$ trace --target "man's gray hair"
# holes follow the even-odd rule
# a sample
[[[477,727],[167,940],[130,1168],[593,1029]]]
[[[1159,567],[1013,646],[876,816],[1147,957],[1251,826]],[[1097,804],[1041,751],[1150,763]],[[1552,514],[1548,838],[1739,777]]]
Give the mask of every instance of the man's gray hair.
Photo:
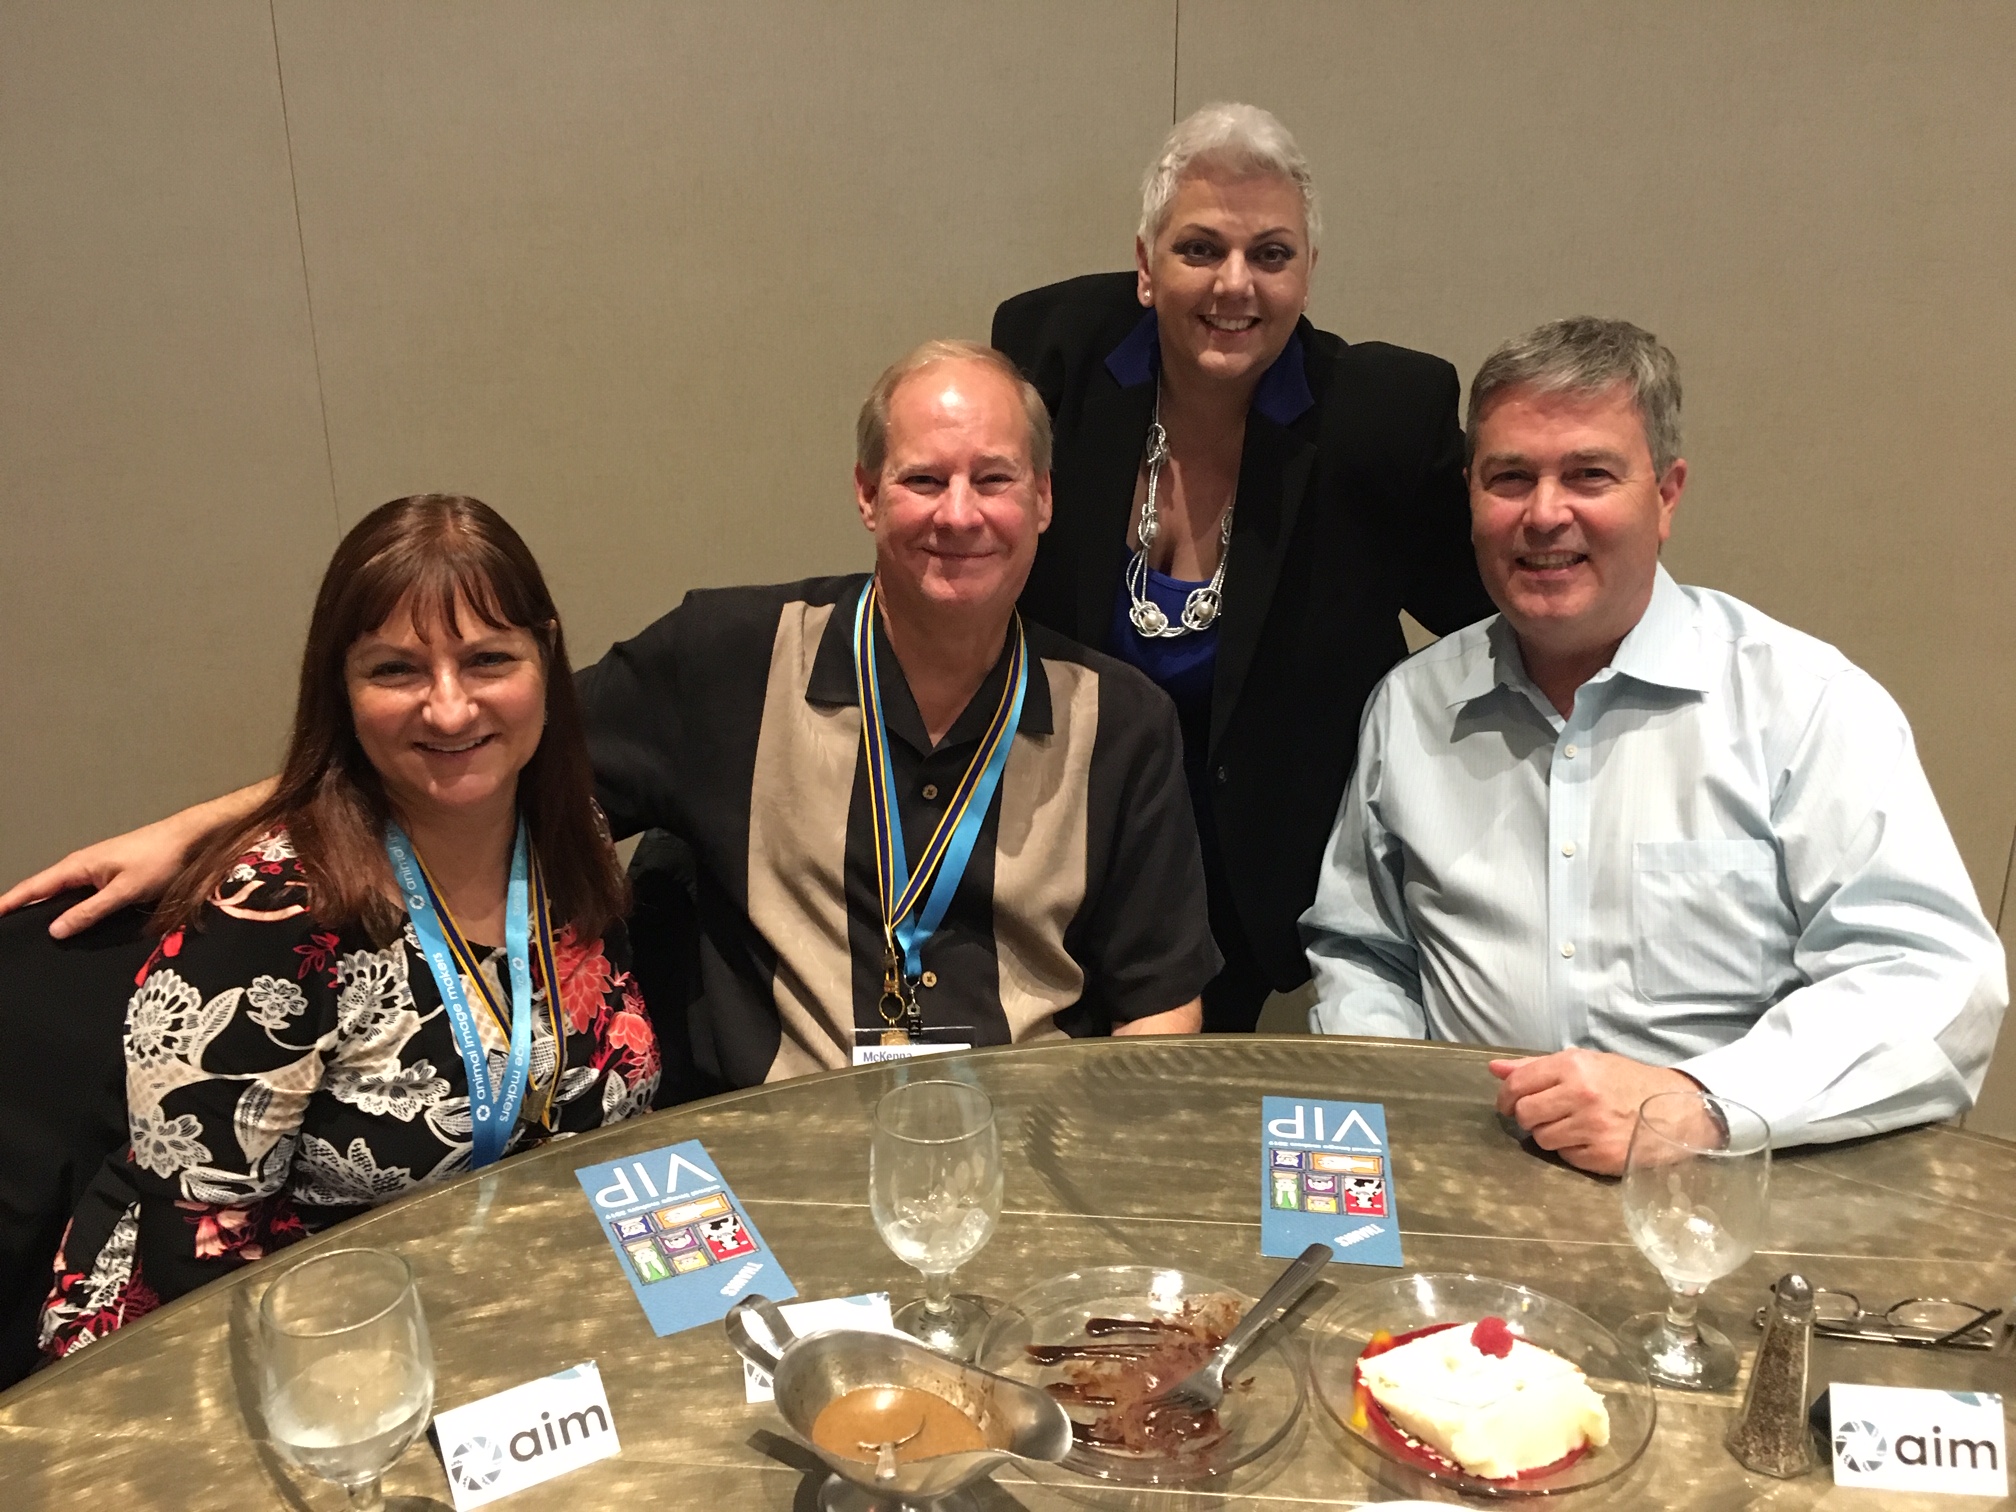
[[[1309,166],[1291,133],[1270,111],[1246,103],[1218,102],[1203,106],[1174,127],[1144,176],[1138,238],[1151,249],[1167,225],[1178,186],[1185,177],[1215,169],[1243,176],[1269,174],[1289,180],[1300,194],[1310,248],[1316,248],[1320,232],[1319,206]]]
[[[1656,477],[1662,477],[1681,453],[1681,387],[1675,355],[1647,331],[1626,321],[1579,315],[1550,322],[1505,343],[1484,360],[1470,386],[1466,434],[1468,454],[1474,462],[1480,417],[1495,397],[1512,388],[1528,388],[1544,394],[1567,392],[1592,396],[1623,382],[1641,418]]]
[[[857,420],[857,462],[867,473],[879,475],[887,458],[889,407],[895,391],[905,379],[928,367],[947,362],[973,362],[993,370],[1015,386],[1028,426],[1028,450],[1034,471],[1039,477],[1051,470],[1053,435],[1050,417],[1041,395],[1007,356],[996,349],[971,340],[928,340],[889,366],[876,381],[862,407]]]

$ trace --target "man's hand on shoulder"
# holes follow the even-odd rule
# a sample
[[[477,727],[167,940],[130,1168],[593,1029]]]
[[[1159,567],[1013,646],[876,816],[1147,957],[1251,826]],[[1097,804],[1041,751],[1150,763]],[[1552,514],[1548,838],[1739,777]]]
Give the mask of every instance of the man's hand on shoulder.
[[[0,895],[0,913],[79,887],[95,891],[50,922],[49,933],[59,940],[84,931],[125,906],[158,898],[173,880],[186,854],[186,843],[168,819],[73,852]]]
[[[60,940],[78,934],[129,904],[153,902],[164,893],[194,849],[217,827],[248,817],[271,792],[274,784],[269,779],[72,853],[0,894],[0,914],[71,889],[90,888],[96,891],[51,921],[48,933]]]
[[[1648,1097],[1665,1092],[1698,1090],[1699,1084],[1680,1071],[1643,1064],[1620,1055],[1576,1048],[1536,1057],[1490,1061],[1489,1070],[1500,1079],[1497,1111],[1516,1119],[1537,1143],[1579,1168],[1612,1176],[1623,1170],[1638,1109]]]

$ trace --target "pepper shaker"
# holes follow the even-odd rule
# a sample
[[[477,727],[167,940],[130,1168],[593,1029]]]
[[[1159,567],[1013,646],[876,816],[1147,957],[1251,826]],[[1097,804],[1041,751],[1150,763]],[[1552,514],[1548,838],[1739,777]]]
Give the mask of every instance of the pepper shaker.
[[[1813,1290],[1802,1276],[1790,1272],[1777,1280],[1741,1411],[1724,1440],[1730,1454],[1749,1470],[1783,1479],[1799,1476],[1819,1466],[1807,1419],[1807,1387],[1814,1317]]]

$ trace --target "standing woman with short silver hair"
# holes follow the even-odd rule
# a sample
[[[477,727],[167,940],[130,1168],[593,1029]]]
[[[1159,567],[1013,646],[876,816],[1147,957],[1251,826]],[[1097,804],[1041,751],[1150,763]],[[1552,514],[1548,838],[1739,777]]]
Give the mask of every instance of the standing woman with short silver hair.
[[[1207,1032],[1250,1030],[1270,989],[1290,990],[1309,978],[1296,921],[1314,897],[1321,856],[1355,759],[1359,715],[1373,686],[1405,653],[1399,611],[1442,634],[1492,613],[1470,546],[1457,373],[1442,359],[1379,343],[1347,343],[1304,318],[1321,225],[1311,173],[1291,135],[1271,113],[1247,104],[1211,104],[1176,125],[1145,177],[1133,272],[1088,275],[1010,298],[995,313],[992,344],[1014,358],[1042,394],[1055,422],[1054,515],[1020,604],[1030,617],[1136,665],[1172,696],[1182,721],[1185,766],[1204,852],[1213,931],[1227,966],[1203,993]]]

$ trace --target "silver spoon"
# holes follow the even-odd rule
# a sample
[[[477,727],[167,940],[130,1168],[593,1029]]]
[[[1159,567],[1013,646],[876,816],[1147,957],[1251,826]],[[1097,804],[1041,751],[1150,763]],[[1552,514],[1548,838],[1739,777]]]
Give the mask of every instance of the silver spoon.
[[[898,1467],[896,1449],[916,1439],[922,1432],[925,1426],[924,1417],[920,1414],[917,1426],[904,1437],[877,1442],[860,1441],[857,1446],[864,1451],[872,1450],[876,1453],[875,1478],[879,1481],[893,1480],[896,1476]]]

